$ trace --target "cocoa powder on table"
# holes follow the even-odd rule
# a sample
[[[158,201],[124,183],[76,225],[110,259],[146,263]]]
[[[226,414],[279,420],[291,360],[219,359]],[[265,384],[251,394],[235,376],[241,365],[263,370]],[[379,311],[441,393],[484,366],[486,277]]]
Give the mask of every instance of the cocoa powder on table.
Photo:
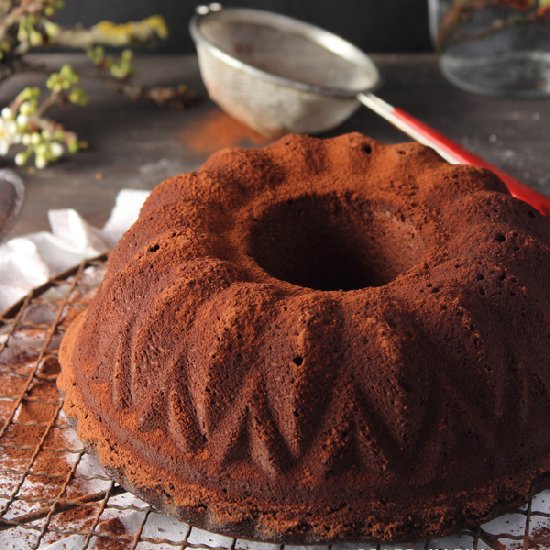
[[[205,113],[198,118],[194,120],[182,131],[181,138],[186,148],[195,153],[211,153],[223,148],[247,144],[258,145],[265,143],[270,140],[251,129],[242,123],[234,119],[221,110],[213,110]]]

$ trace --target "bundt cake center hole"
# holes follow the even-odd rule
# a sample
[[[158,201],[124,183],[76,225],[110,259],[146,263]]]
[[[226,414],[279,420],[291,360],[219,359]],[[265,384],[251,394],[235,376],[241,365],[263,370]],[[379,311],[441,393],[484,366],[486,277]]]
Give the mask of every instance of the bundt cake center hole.
[[[418,260],[423,248],[420,235],[412,223],[386,209],[375,208],[370,202],[354,198],[350,195],[331,194],[301,197],[273,205],[255,221],[250,233],[250,247],[252,256],[260,267],[272,276],[290,283],[318,290],[351,290],[385,285],[412,267]]]

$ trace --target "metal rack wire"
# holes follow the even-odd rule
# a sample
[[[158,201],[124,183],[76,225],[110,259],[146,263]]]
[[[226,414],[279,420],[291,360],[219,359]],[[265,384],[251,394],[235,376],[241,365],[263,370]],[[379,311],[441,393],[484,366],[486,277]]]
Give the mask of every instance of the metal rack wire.
[[[86,451],[67,422],[62,410],[63,401],[57,392],[55,383],[59,368],[57,360],[58,346],[67,324],[83,308],[103,277],[106,257],[83,263],[34,291],[0,318],[0,548],[111,548],[168,550],[201,547],[208,550],[284,550],[284,546],[246,541],[212,534],[160,513],[113,482]],[[419,549],[438,548],[445,549],[550,550],[550,490],[534,496],[527,505],[513,513],[456,536],[414,544],[389,545],[380,543],[312,547],[316,550]],[[287,550],[297,550],[301,547],[286,545]]]

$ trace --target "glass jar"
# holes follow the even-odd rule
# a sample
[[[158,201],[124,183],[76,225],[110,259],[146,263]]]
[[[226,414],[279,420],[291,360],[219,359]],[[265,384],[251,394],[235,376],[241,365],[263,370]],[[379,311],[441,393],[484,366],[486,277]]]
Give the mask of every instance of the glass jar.
[[[442,72],[453,84],[470,91],[492,95],[521,96],[550,96],[550,0],[429,0],[430,26],[433,42],[441,53],[440,62]]]

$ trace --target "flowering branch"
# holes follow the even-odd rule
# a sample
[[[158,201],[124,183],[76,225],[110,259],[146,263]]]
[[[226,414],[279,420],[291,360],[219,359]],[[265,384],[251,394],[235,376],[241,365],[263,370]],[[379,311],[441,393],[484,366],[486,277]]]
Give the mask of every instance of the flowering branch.
[[[0,155],[7,155],[13,147],[20,150],[15,156],[15,164],[24,165],[31,161],[40,169],[57,160],[66,152],[75,153],[79,150],[86,147],[85,143],[79,142],[75,133],[65,130],[62,125],[43,116],[50,108],[57,104],[70,103],[83,106],[87,104],[87,97],[84,91],[78,87],[79,77],[69,65],[64,65],[58,73],[54,73],[48,78],[46,85],[51,93],[41,101],[42,91],[37,87],[28,87],[23,89],[10,105],[1,110],[0,125]]]
[[[85,49],[97,44],[113,46],[123,46],[131,44],[138,45],[154,44],[158,40],[167,38],[168,32],[164,19],[157,15],[138,21],[116,24],[110,21],[102,21],[88,29],[64,29],[53,22],[49,29],[50,43],[59,45]]]
[[[67,29],[52,21],[52,17],[64,4],[64,0],[0,0],[0,79],[26,67],[23,55],[32,49],[56,46],[68,46],[85,50],[90,61],[97,69],[95,74],[114,83],[119,91],[134,100],[150,100],[160,105],[186,107],[195,99],[193,94],[185,85],[162,87],[146,87],[137,85],[131,80],[135,74],[133,66],[133,51],[127,47],[117,56],[106,53],[104,46],[119,47],[138,45],[151,45],[168,37],[167,25],[161,16],[152,16],[143,20],[118,24],[108,21],[102,21],[89,28],[79,28]],[[65,65],[56,73],[50,75],[45,85],[51,92],[43,98],[40,88],[32,87],[23,89],[10,105],[1,110],[0,125],[0,155],[5,156],[16,148],[15,162],[20,166],[32,161],[37,168],[42,168],[60,158],[65,152],[74,153],[88,144],[79,141],[75,133],[68,131],[60,124],[44,116],[52,106],[67,104],[86,105],[87,97],[83,89],[78,86],[79,77],[70,66]]]
[[[133,54],[132,50],[128,49],[123,50],[118,58],[106,54],[103,46],[96,46],[88,50],[88,57],[101,73],[108,75],[119,81],[118,90],[134,101],[141,100],[150,100],[158,105],[179,108],[185,108],[194,102],[196,98],[193,92],[186,85],[170,86],[144,86],[133,83],[130,78],[135,74],[132,66]]]

